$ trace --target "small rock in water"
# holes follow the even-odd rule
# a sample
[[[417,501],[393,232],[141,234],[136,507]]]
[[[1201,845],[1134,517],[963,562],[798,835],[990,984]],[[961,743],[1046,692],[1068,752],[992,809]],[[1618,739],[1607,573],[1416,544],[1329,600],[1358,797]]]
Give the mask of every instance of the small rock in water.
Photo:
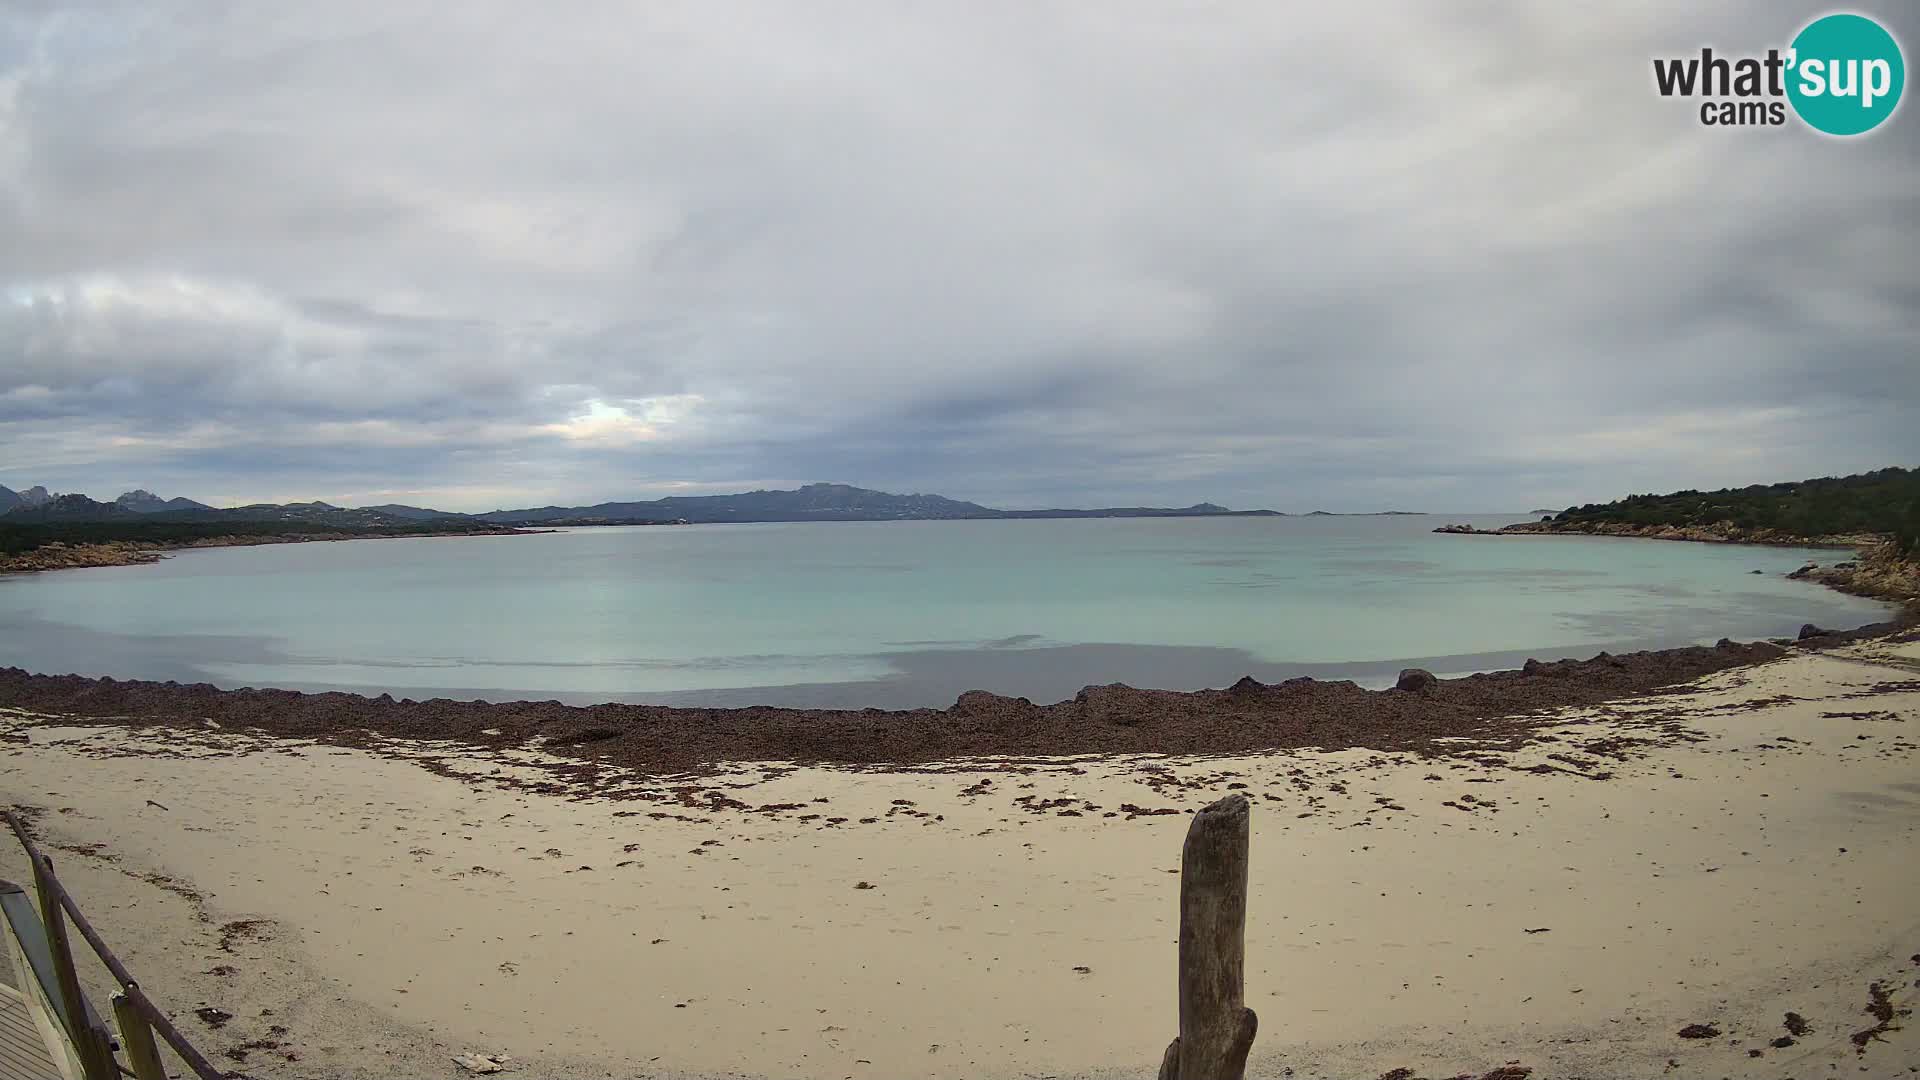
[[[1814,624],[1806,623],[1800,629],[1798,635],[1798,640],[1805,640],[1816,637],[1824,636],[1829,632]]]

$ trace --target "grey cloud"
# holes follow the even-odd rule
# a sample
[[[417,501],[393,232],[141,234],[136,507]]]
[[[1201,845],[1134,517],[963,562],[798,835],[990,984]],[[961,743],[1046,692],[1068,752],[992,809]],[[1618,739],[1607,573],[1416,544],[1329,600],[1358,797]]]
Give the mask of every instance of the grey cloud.
[[[1883,133],[1844,144],[1799,129],[1714,131],[1651,91],[1649,57],[1779,44],[1808,14],[1785,4],[1715,11],[1636,4],[1588,10],[1380,4],[1309,13],[1232,3],[1198,14],[1150,4],[676,4],[584,6],[561,18],[522,5],[345,3],[311,9],[74,3],[13,6],[0,15],[0,482],[254,498],[404,491],[457,508],[648,495],[672,482],[786,484],[827,478],[1021,505],[1217,500],[1241,505],[1521,509],[1640,490],[1776,479],[1920,460],[1911,411],[1920,401],[1920,135],[1910,103]]]

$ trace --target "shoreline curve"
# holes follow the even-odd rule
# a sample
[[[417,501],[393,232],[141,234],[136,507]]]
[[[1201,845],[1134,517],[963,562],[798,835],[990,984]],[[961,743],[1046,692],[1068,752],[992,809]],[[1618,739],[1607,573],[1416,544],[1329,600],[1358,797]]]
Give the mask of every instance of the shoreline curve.
[[[1920,638],[1920,620],[1910,614],[1846,632],[1805,628],[1799,641],[1732,642],[1546,662],[1530,660],[1521,668],[1441,679],[1414,668],[1391,689],[1368,690],[1349,680],[1325,681],[1304,677],[1268,684],[1246,677],[1224,689],[1162,691],[1113,684],[1089,687],[1050,706],[979,690],[965,692],[947,709],[710,708],[612,703],[577,707],[554,701],[464,701],[250,688],[224,690],[205,684],[40,674],[0,667],[0,707],[142,727],[214,727],[364,747],[386,739],[446,741],[489,750],[534,747],[563,757],[654,773],[702,772],[739,761],[780,761],[854,768],[915,766],[966,758],[1018,759],[1103,754],[1210,756],[1300,748],[1396,750],[1437,757],[1529,743],[1554,709],[1650,696],[1708,674],[1867,639]]]

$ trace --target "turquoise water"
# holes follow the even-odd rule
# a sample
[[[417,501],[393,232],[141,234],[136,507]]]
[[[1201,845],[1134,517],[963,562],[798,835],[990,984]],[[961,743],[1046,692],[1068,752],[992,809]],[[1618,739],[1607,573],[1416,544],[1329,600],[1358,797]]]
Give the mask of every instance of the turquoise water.
[[[0,580],[0,663],[44,671],[296,688],[334,687],[413,695],[866,706],[943,705],[970,687],[1057,701],[1086,684],[1116,681],[1181,689],[1307,674],[1380,683],[1409,662],[1455,673],[1591,652],[1791,634],[1804,622],[1850,626],[1885,617],[1885,607],[1781,577],[1808,558],[1832,562],[1835,553],[1596,538],[1435,536],[1433,525],[1460,519],[1494,526],[1515,518],[1372,517],[787,524],[584,529],[521,537],[427,538],[195,550],[154,565],[33,575]]]

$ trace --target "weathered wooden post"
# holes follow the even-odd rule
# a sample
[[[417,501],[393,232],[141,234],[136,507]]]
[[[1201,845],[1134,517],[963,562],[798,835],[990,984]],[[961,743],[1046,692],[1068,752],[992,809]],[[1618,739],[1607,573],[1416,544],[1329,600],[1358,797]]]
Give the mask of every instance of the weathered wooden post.
[[[103,1032],[89,1025],[86,1003],[75,966],[67,932],[67,925],[50,857],[40,855],[32,858],[36,887],[62,1008],[66,1015],[65,1027],[88,1080],[118,1080],[110,1045]]]
[[[120,1035],[120,1042],[134,1074],[140,1080],[168,1080],[167,1074],[161,1061],[151,1027],[126,994],[114,994],[111,999]]]
[[[1236,793],[1209,805],[1195,815],[1184,844],[1181,875],[1179,949],[1179,1034],[1167,1048],[1159,1073],[1160,1080],[1243,1080],[1246,1061],[1258,1026],[1254,1012],[1244,1006],[1244,945],[1248,881],[1250,806],[1245,796]]]

